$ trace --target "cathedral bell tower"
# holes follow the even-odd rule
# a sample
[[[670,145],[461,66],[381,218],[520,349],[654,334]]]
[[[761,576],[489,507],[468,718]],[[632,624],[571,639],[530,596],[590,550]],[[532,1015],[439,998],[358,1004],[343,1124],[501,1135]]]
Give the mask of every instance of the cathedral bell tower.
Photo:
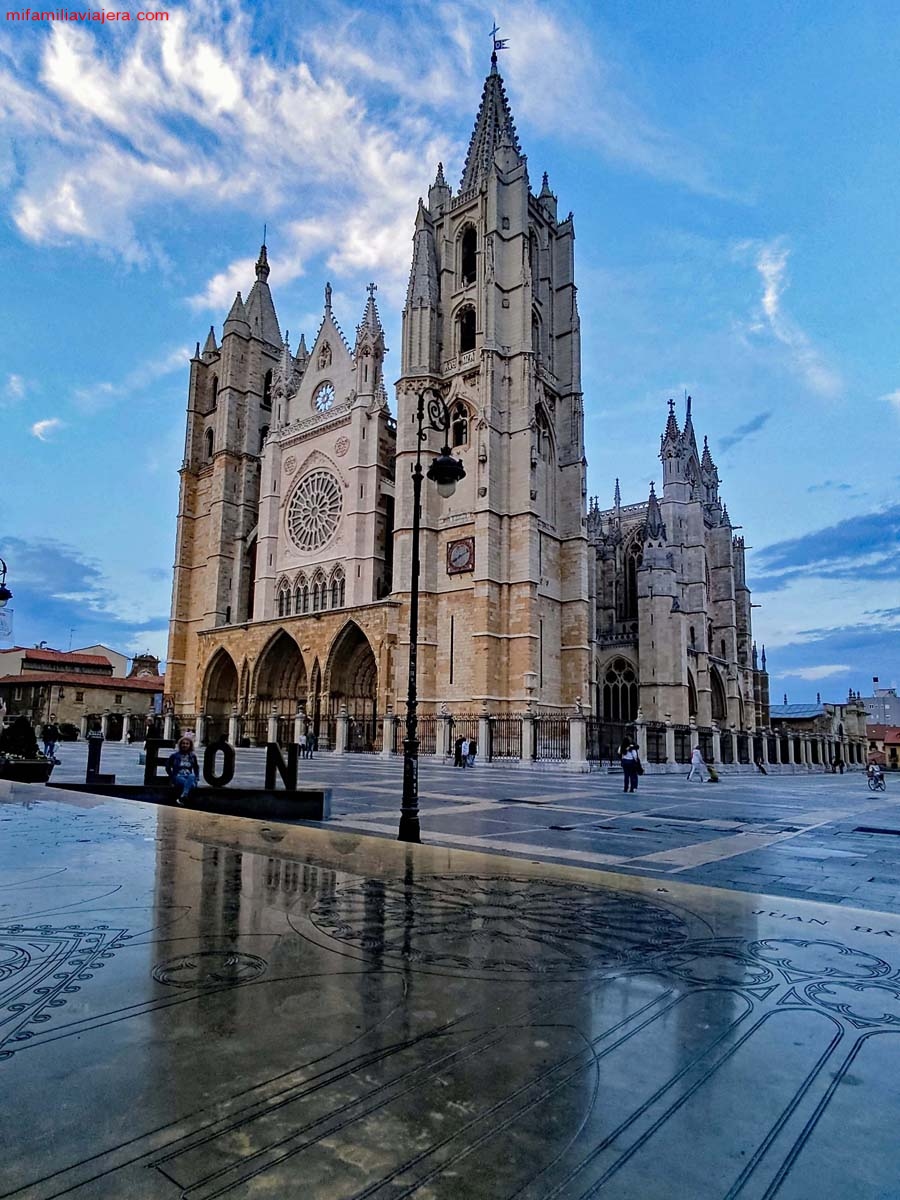
[[[560,221],[546,174],[539,192],[533,192],[494,52],[457,194],[447,185],[441,164],[415,219],[412,262],[403,323],[401,378],[398,382],[397,489],[394,594],[408,601],[412,504],[411,468],[416,452],[416,409],[419,390],[432,388],[446,398],[451,414],[449,445],[465,466],[466,477],[451,498],[443,499],[426,482],[422,503],[419,671],[422,703],[448,702],[459,709],[506,699],[517,708],[530,701],[552,708],[587,696],[589,673],[589,598],[579,321],[574,280],[574,227],[571,213]],[[444,437],[430,432],[424,451],[439,453]]]

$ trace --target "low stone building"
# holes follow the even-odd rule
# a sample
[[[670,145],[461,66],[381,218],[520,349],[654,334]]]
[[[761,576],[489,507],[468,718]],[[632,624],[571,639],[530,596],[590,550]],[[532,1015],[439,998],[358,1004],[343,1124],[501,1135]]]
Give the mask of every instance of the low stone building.
[[[158,672],[159,660],[151,656],[140,656],[134,662],[142,664],[136,674],[134,664],[130,675],[115,675],[113,665],[105,654],[91,654],[36,648],[14,647],[0,652],[0,706],[5,705],[8,720],[23,714],[38,728],[54,715],[58,723],[75,725],[83,737],[92,721],[99,722],[105,736],[112,740],[127,740],[130,735],[141,735],[148,712],[160,709],[164,679]],[[127,657],[121,656],[127,666]]]
[[[890,770],[900,770],[900,726],[867,723],[868,757],[870,762],[875,762]]]

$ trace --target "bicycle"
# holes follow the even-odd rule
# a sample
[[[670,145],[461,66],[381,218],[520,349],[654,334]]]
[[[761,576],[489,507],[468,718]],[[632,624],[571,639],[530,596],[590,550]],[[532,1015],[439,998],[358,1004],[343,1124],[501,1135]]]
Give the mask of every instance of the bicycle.
[[[879,774],[877,775],[871,775],[868,777],[867,784],[870,791],[886,791],[886,782],[883,774]]]

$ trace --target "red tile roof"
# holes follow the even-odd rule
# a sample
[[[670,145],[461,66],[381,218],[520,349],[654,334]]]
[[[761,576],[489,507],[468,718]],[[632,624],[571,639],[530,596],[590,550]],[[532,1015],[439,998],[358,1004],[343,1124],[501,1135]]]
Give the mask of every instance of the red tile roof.
[[[19,686],[33,683],[68,684],[81,687],[98,687],[121,692],[134,692],[155,693],[164,691],[164,676],[123,678],[103,675],[53,671],[51,672],[36,672],[23,675],[5,675],[0,678],[0,686],[13,684]]]
[[[51,650],[44,650],[34,649],[25,651],[25,660],[46,663],[64,663],[76,666],[103,666],[111,668],[112,664],[105,656],[89,655],[74,653],[68,653]]]

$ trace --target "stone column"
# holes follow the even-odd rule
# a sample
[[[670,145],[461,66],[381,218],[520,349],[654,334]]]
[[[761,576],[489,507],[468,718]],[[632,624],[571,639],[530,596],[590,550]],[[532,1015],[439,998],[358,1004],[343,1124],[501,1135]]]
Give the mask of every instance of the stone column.
[[[586,721],[583,714],[578,714],[569,718],[569,728],[570,750],[569,754],[570,762],[580,768],[584,767],[587,763],[586,746]]]
[[[267,741],[270,743],[277,743],[278,739],[278,719],[277,706],[273,703],[271,712],[268,718],[267,725]]]
[[[635,724],[639,756],[642,763],[646,764],[647,760],[647,733],[646,726],[641,720]]]
[[[302,706],[298,705],[297,711],[293,720],[293,744],[299,744],[300,739],[303,734],[305,717]]]
[[[238,746],[240,739],[240,719],[236,704],[228,721],[228,743],[234,747]]]
[[[717,724],[713,722],[712,729],[713,759],[714,763],[721,764],[721,733]]]
[[[389,758],[393,756],[393,742],[394,720],[393,709],[391,705],[388,705],[383,719],[383,730],[382,737],[383,741],[382,752],[382,757]]]
[[[760,735],[761,755],[761,759],[764,766],[768,767],[769,763],[768,744],[768,738],[765,731],[763,730]]]
[[[441,713],[439,717],[437,736],[437,756],[448,756],[452,757],[453,752],[451,743],[452,719],[451,715]]]
[[[175,716],[173,711],[170,709],[165,712],[163,735],[165,740],[172,740],[174,737],[175,721]],[[105,735],[105,722],[106,718],[104,717],[102,727]]]
[[[80,734],[82,738],[86,738],[88,730],[88,717],[85,713],[80,720]]]
[[[128,735],[130,730],[131,714],[130,712],[126,712],[123,716],[122,727],[122,732],[120,740],[123,743],[127,744],[128,740]]]
[[[349,724],[349,719],[346,704],[341,704],[336,722],[336,736],[334,749],[334,753],[338,755],[345,755],[347,751]]]
[[[478,723],[477,748],[477,756],[484,762],[489,761],[488,755],[490,744],[490,733],[489,714],[485,711],[479,716]]]
[[[532,712],[528,711],[523,714],[522,721],[522,738],[521,763],[530,765],[533,760],[535,743],[534,736],[534,716]]]
[[[104,739],[106,739],[108,731],[108,719],[110,714],[108,712],[104,712],[101,717],[101,732]]]
[[[195,732],[195,744],[197,748],[206,744],[206,727],[207,721],[206,714],[201,711],[197,716]]]
[[[665,748],[667,769],[676,769],[680,764],[675,764],[675,745],[674,728],[671,722],[667,720],[665,723]]]

